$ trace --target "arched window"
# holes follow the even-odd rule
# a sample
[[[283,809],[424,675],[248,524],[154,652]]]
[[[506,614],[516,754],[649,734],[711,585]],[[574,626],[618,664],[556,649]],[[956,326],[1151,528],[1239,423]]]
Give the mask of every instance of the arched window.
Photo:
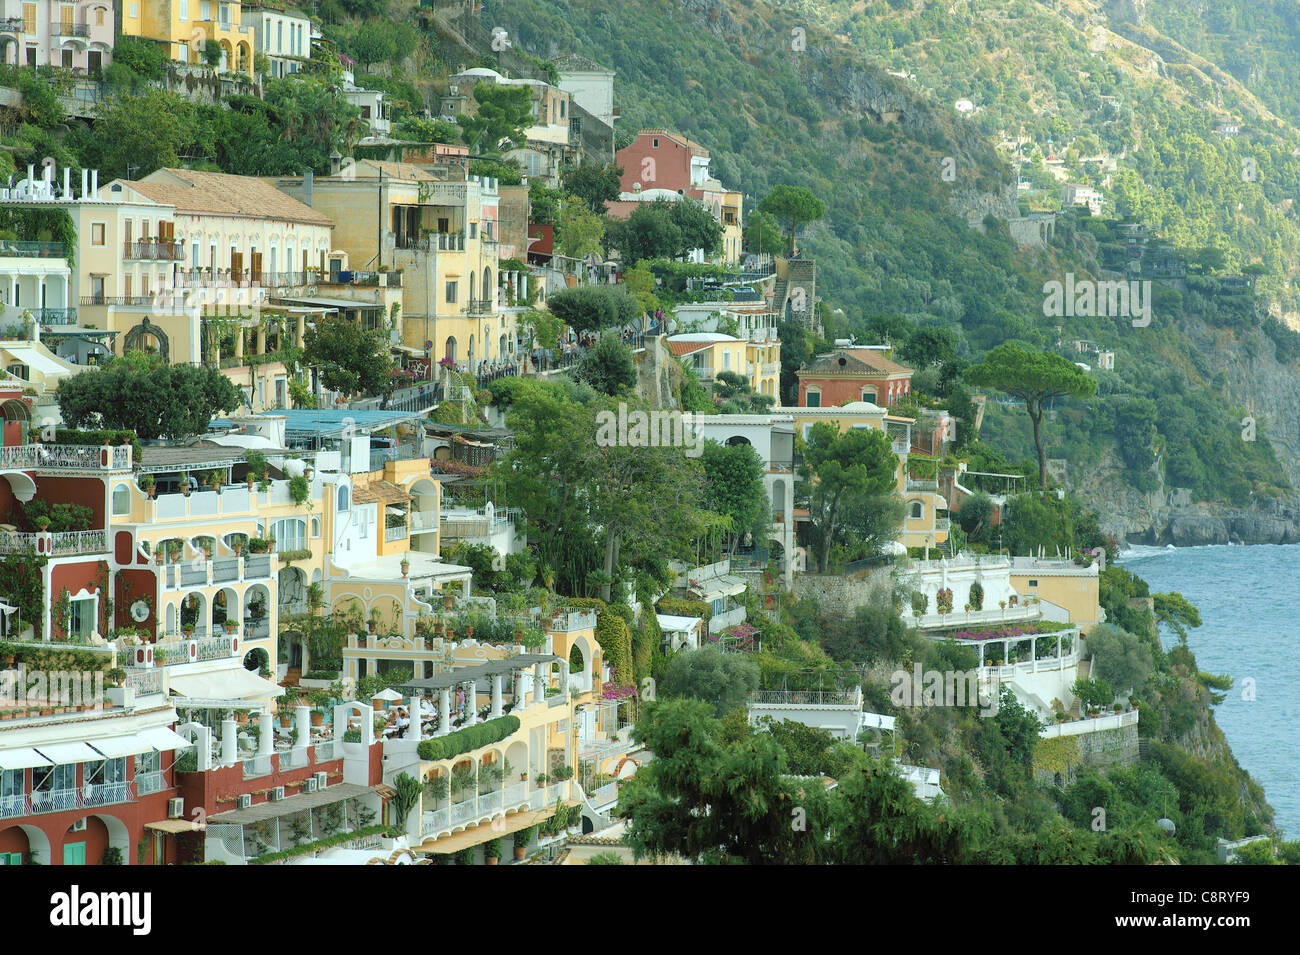
[[[337,511],[342,512],[348,511],[350,506],[350,491],[348,485],[340,485],[337,494]]]
[[[912,519],[921,519],[923,516],[923,504],[919,501],[911,501],[909,507],[909,517]]]
[[[112,496],[112,512],[114,516],[126,515],[130,513],[131,503],[131,497],[129,488],[126,483],[118,483],[114,488]]]
[[[314,515],[311,520],[311,535],[313,538],[317,538],[321,536],[321,525],[319,515]]]

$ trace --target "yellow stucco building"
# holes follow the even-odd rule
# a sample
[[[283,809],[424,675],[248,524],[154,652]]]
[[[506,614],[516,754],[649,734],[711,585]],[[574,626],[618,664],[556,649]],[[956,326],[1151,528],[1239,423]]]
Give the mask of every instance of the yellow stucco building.
[[[216,42],[222,52],[218,68],[221,72],[237,72],[253,76],[254,27],[242,23],[242,9],[239,3],[220,0],[123,0],[120,10],[119,28],[122,35],[157,42],[164,46],[170,59],[178,62],[200,65],[205,63],[204,52],[208,41]]]

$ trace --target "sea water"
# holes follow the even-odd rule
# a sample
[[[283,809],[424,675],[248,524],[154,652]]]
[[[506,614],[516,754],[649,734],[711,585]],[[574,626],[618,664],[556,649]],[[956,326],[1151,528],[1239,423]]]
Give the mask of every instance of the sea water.
[[[1237,760],[1264,789],[1267,801],[1275,809],[1275,821],[1289,839],[1300,839],[1300,582],[1300,545],[1212,546],[1177,548],[1134,547],[1121,553],[1119,563],[1148,582],[1152,593],[1178,591],[1199,609],[1203,625],[1188,631],[1188,643],[1202,672],[1232,675],[1235,685],[1213,712]],[[1163,627],[1162,644],[1167,648],[1177,643],[1177,635]]]

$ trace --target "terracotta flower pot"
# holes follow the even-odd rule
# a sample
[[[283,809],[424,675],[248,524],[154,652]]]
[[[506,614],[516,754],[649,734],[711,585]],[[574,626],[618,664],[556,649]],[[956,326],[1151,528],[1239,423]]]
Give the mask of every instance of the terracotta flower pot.
[[[485,864],[491,866],[498,865],[499,860],[498,857],[489,857],[491,856],[485,858]]]
[[[324,718],[324,713],[313,711],[311,715],[311,723],[312,727],[319,727],[323,726]]]
[[[516,846],[514,849],[514,857],[515,861],[524,861],[526,854],[526,847]]]

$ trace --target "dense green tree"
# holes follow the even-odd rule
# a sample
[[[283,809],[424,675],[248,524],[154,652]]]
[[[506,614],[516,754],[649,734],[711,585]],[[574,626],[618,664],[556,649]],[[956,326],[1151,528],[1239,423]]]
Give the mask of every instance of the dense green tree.
[[[646,706],[646,716],[636,725],[635,736],[656,756],[620,787],[618,814],[628,819],[628,840],[638,857],[672,853],[693,862],[743,861],[752,864],[784,864],[812,860],[815,855],[817,822],[801,827],[798,823],[822,797],[820,784],[808,791],[784,776],[787,759],[771,735],[758,733],[725,745],[720,738],[721,726],[706,703],[692,700],[666,700]]]
[[[1123,692],[1140,690],[1155,669],[1150,647],[1139,637],[1108,623],[1096,625],[1088,634],[1087,641],[1092,660],[1091,674]]]
[[[110,98],[100,106],[95,128],[97,147],[93,161],[103,180],[119,177],[139,179],[162,167],[174,167],[180,165],[180,154],[195,143],[199,134],[193,103],[178,95],[152,88],[140,95],[121,95]]]
[[[316,368],[324,387],[348,396],[379,394],[391,386],[393,365],[386,338],[380,332],[364,330],[356,323],[343,318],[325,318],[314,323],[304,337],[304,364]]]
[[[780,222],[784,223],[792,251],[796,251],[796,235],[800,226],[823,218],[826,213],[825,203],[806,187],[785,185],[774,186],[759,204],[758,210],[771,215]]]
[[[690,197],[683,197],[671,205],[670,219],[680,232],[679,246],[674,255],[684,257],[694,250],[703,250],[706,257],[714,255],[721,247],[722,227],[709,210],[700,202]]]
[[[746,442],[733,445],[721,445],[711,441],[705,444],[701,459],[705,476],[703,504],[709,510],[726,516],[730,523],[728,551],[733,553],[743,536],[755,528],[761,516],[767,512],[764,479],[764,463],[754,448]]]
[[[606,331],[601,337],[596,346],[583,354],[576,370],[577,376],[588,383],[597,391],[606,395],[618,395],[635,386],[637,381],[637,373],[631,349],[614,331]]]
[[[856,499],[877,497],[894,489],[898,460],[885,433],[872,429],[852,429],[842,433],[833,425],[826,422],[817,422],[810,428],[804,451],[805,476],[814,481],[810,495],[813,528],[818,540],[817,556],[818,568],[824,572],[828,565],[832,543],[840,529],[844,509]]]
[[[594,216],[603,216],[606,211],[606,203],[617,200],[620,193],[620,182],[623,170],[613,163],[601,166],[584,158],[578,165],[570,167],[563,171],[561,177],[564,190],[582,200]]]
[[[469,145],[472,152],[495,154],[524,143],[524,130],[533,123],[530,87],[510,85],[490,85],[481,81],[475,84],[473,94],[478,110],[472,115],[458,115],[457,120],[461,127],[463,141]]]
[[[600,217],[590,211],[584,203],[571,199],[562,204],[555,226],[555,246],[561,254],[573,258],[582,258],[602,252],[604,242],[604,222]]]
[[[577,332],[595,331],[622,327],[635,322],[641,314],[640,306],[625,290],[607,285],[583,285],[553,293],[547,301],[548,308],[559,320]]]
[[[607,243],[610,248],[617,249],[625,261],[634,261],[674,258],[680,255],[683,244],[682,230],[674,220],[670,204],[662,199],[647,203],[640,203],[625,221],[607,217],[606,226]]]
[[[706,647],[696,650],[683,650],[674,654],[659,686],[660,691],[669,695],[688,697],[711,705],[716,716],[720,717],[733,709],[744,708],[750,692],[758,688],[760,675],[758,666],[742,654],[724,653],[714,647]]]
[[[235,412],[245,401],[238,388],[216,368],[179,364],[170,366],[160,357],[134,353],[110,361],[98,368],[85,371],[61,382],[57,397],[61,415],[70,428],[132,430],[144,440],[163,438],[178,440],[206,432],[210,421],[220,413]]]

